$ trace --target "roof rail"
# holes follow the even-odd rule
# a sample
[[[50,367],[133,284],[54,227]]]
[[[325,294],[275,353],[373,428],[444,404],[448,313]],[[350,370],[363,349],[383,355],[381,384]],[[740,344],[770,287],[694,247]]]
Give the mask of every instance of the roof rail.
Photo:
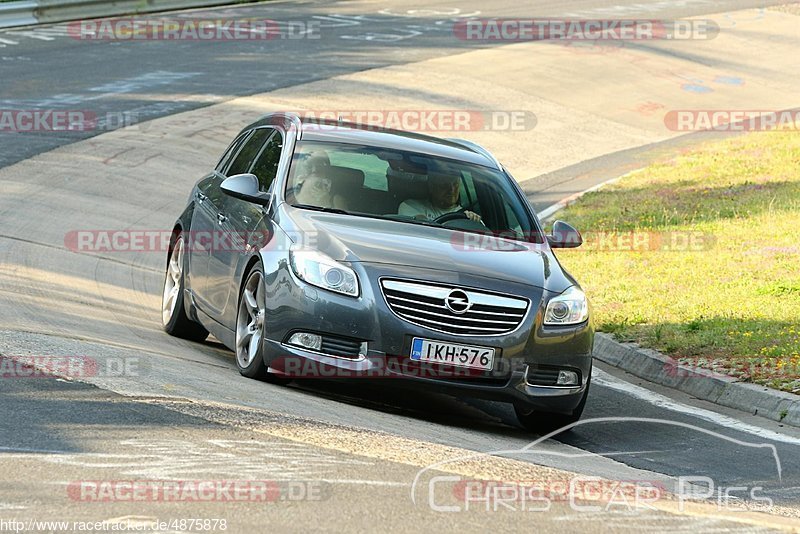
[[[272,112],[265,114],[259,118],[257,122],[261,122],[267,120],[274,124],[278,120],[283,120],[284,122],[283,126],[287,128],[294,127],[297,131],[297,140],[300,140],[302,133],[302,122],[299,115],[294,112],[289,112],[280,111],[276,112]]]
[[[344,120],[340,115],[336,118],[322,117],[318,117],[300,119],[307,123],[313,123],[321,125],[326,125],[349,128],[359,130],[364,130],[380,132],[391,134],[399,134],[405,136],[412,137],[428,141],[441,142],[441,138],[432,137],[427,135],[408,130],[403,130],[382,126],[366,123]]]
[[[474,142],[463,139],[457,138],[448,138],[447,140],[460,145],[473,151],[485,157],[495,164],[498,169],[503,169],[501,164],[494,155],[485,148],[478,144]]]
[[[441,143],[445,142],[458,144],[464,147],[463,143],[467,143],[466,141],[441,138],[409,130],[404,130],[371,124],[344,120],[341,115],[336,118],[326,117],[297,118],[304,124],[310,123],[338,127],[342,127],[359,130],[365,130],[400,135],[429,142]],[[494,158],[486,150],[479,147],[475,149],[467,147],[475,152],[483,151],[480,154],[485,154],[495,162]]]

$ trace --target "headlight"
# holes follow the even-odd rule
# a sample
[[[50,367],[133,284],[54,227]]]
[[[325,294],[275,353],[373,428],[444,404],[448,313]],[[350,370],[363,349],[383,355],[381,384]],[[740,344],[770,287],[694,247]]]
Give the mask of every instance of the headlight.
[[[584,293],[576,287],[572,286],[561,294],[549,300],[545,313],[544,322],[545,325],[569,325],[581,323],[587,319],[589,314],[588,306],[588,302]]]
[[[324,289],[355,297],[359,295],[358,279],[354,271],[348,267],[317,251],[298,249],[291,249],[290,254],[290,261],[292,269],[298,277],[308,283]]]

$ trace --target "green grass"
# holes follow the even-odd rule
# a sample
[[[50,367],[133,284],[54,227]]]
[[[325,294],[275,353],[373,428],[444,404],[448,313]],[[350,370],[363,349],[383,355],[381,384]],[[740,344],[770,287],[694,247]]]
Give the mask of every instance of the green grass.
[[[573,224],[586,234],[587,246],[557,253],[561,262],[580,281],[593,303],[597,327],[621,339],[652,347],[681,360],[783,390],[800,394],[800,135],[796,132],[764,132],[704,145],[671,161],[655,164],[599,191],[588,194],[556,216]],[[661,236],[660,244],[674,236],[680,244],[687,235],[700,236],[698,250],[651,250],[641,247],[634,250],[609,250],[609,237],[602,231]]]

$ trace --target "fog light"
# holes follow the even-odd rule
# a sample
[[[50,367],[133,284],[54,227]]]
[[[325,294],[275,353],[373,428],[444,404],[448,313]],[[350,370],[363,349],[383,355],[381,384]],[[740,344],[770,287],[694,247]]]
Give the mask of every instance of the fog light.
[[[558,375],[557,384],[555,385],[564,386],[575,386],[579,385],[578,379],[578,375],[575,371],[570,371],[560,370]]]
[[[320,335],[304,332],[300,332],[292,335],[287,343],[318,351],[321,349],[322,339]]]

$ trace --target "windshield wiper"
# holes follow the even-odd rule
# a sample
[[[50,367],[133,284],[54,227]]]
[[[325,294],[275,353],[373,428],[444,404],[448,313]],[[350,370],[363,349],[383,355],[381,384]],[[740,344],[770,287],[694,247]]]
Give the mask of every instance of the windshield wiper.
[[[350,215],[350,213],[345,210],[337,208],[329,207],[325,207],[313,205],[303,204],[294,204],[291,206],[299,208],[306,209],[328,213],[334,213],[339,214]]]
[[[412,224],[421,225],[439,228],[448,228],[443,225],[435,222],[431,220],[419,219],[414,218],[404,219],[395,218],[391,220],[393,220],[410,223]]]
[[[440,228],[444,226],[429,219],[418,219],[414,217],[410,216],[401,215],[393,214],[389,214],[380,216],[381,219],[394,221],[399,222],[409,223],[428,226],[436,227]]]

